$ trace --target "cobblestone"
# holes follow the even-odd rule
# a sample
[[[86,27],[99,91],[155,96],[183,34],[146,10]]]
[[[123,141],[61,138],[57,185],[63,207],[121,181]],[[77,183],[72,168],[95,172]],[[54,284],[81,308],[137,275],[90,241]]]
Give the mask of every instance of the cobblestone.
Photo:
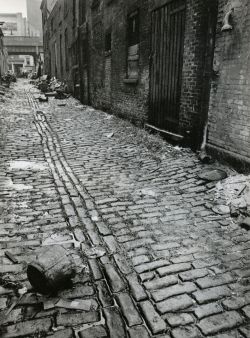
[[[125,283],[119,274],[116,270],[113,265],[109,264],[104,264],[104,268],[111,286],[113,292],[118,292],[123,291],[126,287]]]
[[[160,333],[166,329],[166,324],[164,320],[162,319],[161,318],[155,310],[153,306],[149,301],[144,301],[146,302],[141,302],[140,305],[142,311],[149,326],[153,333],[154,334]]]
[[[195,310],[195,315],[200,319],[201,319],[208,316],[216,314],[223,312],[223,308],[217,303],[210,303],[201,306],[196,309]]]
[[[220,276],[208,277],[197,279],[196,282],[201,289],[209,288],[213,287],[227,284],[231,283],[235,280],[233,276],[231,274],[227,273],[225,274]]]
[[[171,312],[175,312],[179,310],[183,310],[187,308],[188,308],[194,304],[192,298],[189,296],[184,294],[184,295],[177,296],[161,302],[157,303],[156,306],[160,313],[165,314],[163,313]]]
[[[128,323],[129,327],[142,324],[142,320],[133,302],[128,293],[120,293],[117,297],[119,303],[121,307],[122,312]]]
[[[52,99],[47,103],[39,105],[34,99],[31,86],[22,80],[13,86],[14,100],[6,99],[5,104],[0,106],[0,131],[4,131],[0,141],[0,210],[2,214],[0,222],[0,282],[1,308],[9,307],[16,299],[16,287],[28,287],[28,293],[5,320],[3,326],[10,337],[18,337],[21,331],[30,336],[31,329],[44,330],[43,335],[53,337],[70,336],[72,331],[81,329],[83,337],[101,335],[115,337],[152,337],[163,338],[212,336],[218,338],[245,337],[249,336],[249,288],[247,284],[249,273],[249,233],[235,225],[230,217],[215,214],[212,208],[218,202],[213,185],[203,185],[196,174],[205,168],[192,152],[186,149],[177,150],[156,136],[150,136],[150,143],[147,133],[118,118],[79,104],[72,97],[66,101],[66,107],[58,107],[56,100]],[[99,312],[94,310],[84,313],[62,309],[43,310],[42,298],[31,294],[25,270],[27,263],[34,259],[36,250],[55,234],[66,242],[64,246],[73,254],[77,264],[77,274],[73,281],[73,287],[60,294],[69,299],[92,299]],[[103,246],[107,254],[103,257],[86,259],[85,252],[68,242],[73,236],[85,249],[95,246]],[[39,170],[19,168],[21,162],[39,165]],[[18,261],[15,265],[4,255],[8,249]],[[107,140],[105,135],[113,131],[115,136]],[[222,318],[228,314],[230,321]],[[125,306],[132,310],[125,312]],[[12,290],[6,292],[3,287]]]
[[[175,276],[167,276],[165,277],[156,279],[156,278],[150,281],[144,283],[144,286],[149,290],[154,290],[159,289],[173,285],[178,283],[178,278]]]
[[[194,318],[190,314],[186,313],[181,313],[179,314],[170,314],[165,316],[165,318],[170,326],[173,327],[184,326],[190,324],[191,324],[194,322]]]
[[[107,338],[108,336],[108,335],[104,327],[102,326],[97,326],[90,328],[79,332],[79,334],[80,338]],[[66,336],[65,338],[67,338]]]
[[[191,268],[191,264],[189,263],[181,263],[179,264],[173,264],[169,266],[157,269],[157,273],[158,272],[160,276],[170,275],[171,274],[178,273],[183,271],[190,270]]]
[[[228,312],[221,314],[215,315],[201,320],[201,321],[198,325],[202,332],[206,335],[218,333],[219,331],[228,330],[233,328],[243,323],[243,319],[242,318],[237,312],[233,311],[229,312]]]
[[[197,288],[194,283],[186,283],[182,285],[177,284],[173,286],[156,291],[152,293],[152,296],[155,301],[158,302],[171,297],[183,294],[190,293],[194,292]]]
[[[187,327],[179,328],[174,329],[172,332],[173,338],[202,338],[202,334],[201,333],[196,327],[188,326]]]
[[[109,337],[112,338],[124,338],[126,337],[126,333],[125,329],[124,324],[120,315],[117,309],[118,308],[107,308],[109,309],[104,309],[104,314],[106,319],[109,332]]]
[[[97,312],[96,312],[92,311],[94,312],[70,313],[60,313],[57,317],[56,321],[58,326],[63,326],[70,327],[75,326],[80,324],[84,324],[98,322],[100,319],[100,314]]]
[[[218,300],[224,297],[230,296],[231,294],[231,292],[228,287],[222,286],[218,286],[220,287],[216,287],[208,289],[196,291],[193,295],[199,304],[203,304],[204,303]]]

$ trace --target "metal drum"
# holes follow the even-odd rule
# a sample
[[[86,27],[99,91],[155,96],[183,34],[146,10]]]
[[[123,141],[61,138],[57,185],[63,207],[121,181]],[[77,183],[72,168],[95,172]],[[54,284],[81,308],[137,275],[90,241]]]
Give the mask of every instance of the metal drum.
[[[42,294],[49,294],[54,293],[59,290],[65,288],[69,284],[70,280],[75,274],[75,265],[72,258],[69,253],[66,249],[59,245],[55,245],[51,246],[47,246],[42,248],[37,254],[36,260],[28,264],[27,274],[29,281],[36,291]]]

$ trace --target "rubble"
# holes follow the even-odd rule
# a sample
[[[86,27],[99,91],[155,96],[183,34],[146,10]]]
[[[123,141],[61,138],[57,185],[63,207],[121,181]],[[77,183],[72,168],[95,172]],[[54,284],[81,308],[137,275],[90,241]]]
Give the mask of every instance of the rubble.
[[[250,216],[250,175],[243,175],[235,174],[237,175],[232,175],[222,181],[217,183],[215,187],[215,200],[219,201],[223,201],[225,205],[229,208],[231,216],[235,218],[239,218],[242,214],[245,218],[246,217]],[[242,224],[240,219],[240,226],[244,227],[244,220]]]

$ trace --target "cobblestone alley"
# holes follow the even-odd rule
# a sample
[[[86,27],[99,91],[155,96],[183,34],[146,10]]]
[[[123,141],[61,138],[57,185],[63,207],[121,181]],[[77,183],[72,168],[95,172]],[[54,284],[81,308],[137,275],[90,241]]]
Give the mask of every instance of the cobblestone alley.
[[[222,338],[236,338],[250,337],[250,233],[236,225],[228,213],[215,213],[215,207],[225,202],[216,194],[215,183],[204,183],[196,174],[205,168],[191,151],[171,146],[157,136],[153,136],[125,121],[118,118],[82,105],[75,98],[61,101],[50,98],[48,103],[38,103],[35,98],[37,90],[25,80],[18,80],[0,106],[0,211],[0,291],[1,337],[43,337],[66,338],[74,337],[187,338],[211,337]],[[76,263],[77,271],[72,287],[51,298],[36,293],[28,282],[26,273],[27,263],[32,262],[39,247],[57,243],[63,245],[72,255]],[[54,306],[59,299],[88,300],[89,312]],[[17,260],[16,264],[5,255],[7,250]]]

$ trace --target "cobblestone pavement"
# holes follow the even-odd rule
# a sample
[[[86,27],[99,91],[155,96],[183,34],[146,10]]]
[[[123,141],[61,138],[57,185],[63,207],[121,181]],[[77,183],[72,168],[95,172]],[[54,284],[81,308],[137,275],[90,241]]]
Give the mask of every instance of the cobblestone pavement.
[[[236,225],[227,214],[220,215],[211,209],[220,202],[212,183],[206,184],[196,176],[204,167],[192,152],[172,147],[160,139],[134,127],[130,123],[91,108],[82,106],[75,100],[59,101],[52,99],[47,103],[38,105],[35,99],[35,90],[24,81],[19,81],[12,90],[13,96],[0,105],[0,143],[0,208],[2,216],[0,222],[0,304],[3,338],[48,336],[61,338],[76,337],[122,337],[197,338],[201,337],[234,338],[250,337],[250,233]],[[66,299],[89,299],[92,307],[90,311],[68,310],[64,308],[50,308],[51,299],[32,292],[26,277],[26,264],[35,258],[35,252],[40,246],[61,242],[72,254],[77,266],[77,273],[71,289],[62,292],[57,296]],[[85,255],[93,245],[103,247],[104,256],[97,258],[89,258]],[[7,317],[3,315],[18,298],[18,289],[28,287],[28,292],[19,301]],[[6,250],[12,253],[19,261],[14,265],[5,255]]]

